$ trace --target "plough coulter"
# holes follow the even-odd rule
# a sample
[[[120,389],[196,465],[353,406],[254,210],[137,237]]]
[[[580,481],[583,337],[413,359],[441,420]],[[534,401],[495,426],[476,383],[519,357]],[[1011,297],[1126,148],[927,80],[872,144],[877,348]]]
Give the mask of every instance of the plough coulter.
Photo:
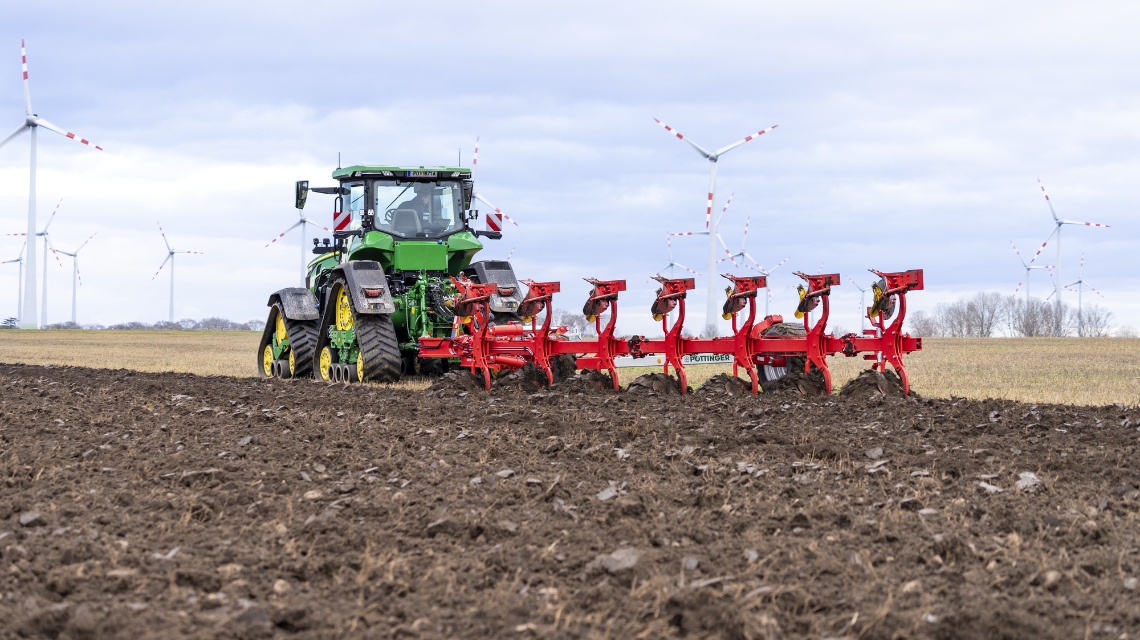
[[[569,340],[564,327],[552,327],[552,296],[560,290],[560,283],[523,281],[529,290],[517,309],[521,322],[496,323],[489,303],[494,295],[507,295],[499,284],[474,282],[460,275],[451,279],[458,293],[454,305],[455,316],[450,337],[420,337],[419,357],[456,359],[490,390],[493,374],[532,365],[543,372],[549,385],[554,383],[553,359],[563,355],[575,356],[577,368],[609,372],[615,390],[620,386],[614,359],[623,355],[641,359],[651,355],[664,355],[663,373],[675,370],[683,394],[688,388],[683,356],[695,354],[726,354],[732,356],[734,376],[746,371],[753,393],[759,393],[761,381],[801,367],[804,373],[818,372],[823,382],[823,392],[831,393],[833,385],[826,357],[839,354],[849,357],[860,355],[881,373],[889,363],[901,380],[904,392],[909,394],[909,382],[902,356],[921,349],[921,339],[902,332],[908,292],[923,289],[923,271],[885,272],[871,270],[881,278],[874,286],[874,303],[865,310],[874,328],[838,336],[826,333],[832,287],[840,285],[840,274],[810,275],[796,272],[805,283],[799,286],[800,300],[795,312],[795,332],[789,332],[780,314],[757,318],[757,294],[767,286],[766,276],[724,276],[731,284],[722,310],[725,319],[732,319],[732,336],[709,338],[688,338],[683,335],[686,293],[695,287],[694,279],[654,278],[661,284],[650,310],[655,320],[661,321],[664,338],[615,337],[619,294],[627,288],[624,280],[587,280],[593,287],[582,311],[596,325],[597,339]],[[820,308],[819,318],[811,322],[811,311]],[[670,314],[676,310],[676,318],[670,326]]]

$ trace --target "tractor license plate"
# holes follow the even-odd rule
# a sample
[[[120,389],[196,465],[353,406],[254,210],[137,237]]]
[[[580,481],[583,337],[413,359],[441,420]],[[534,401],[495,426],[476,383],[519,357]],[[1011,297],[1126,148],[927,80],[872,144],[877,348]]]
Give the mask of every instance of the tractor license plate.
[[[437,177],[437,172],[433,171],[409,170],[407,173],[407,177],[423,177],[432,178]]]

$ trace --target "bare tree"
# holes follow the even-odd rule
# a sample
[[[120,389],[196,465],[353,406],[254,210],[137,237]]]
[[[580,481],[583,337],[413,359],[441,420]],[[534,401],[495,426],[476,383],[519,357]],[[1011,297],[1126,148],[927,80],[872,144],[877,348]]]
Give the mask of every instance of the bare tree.
[[[1086,337],[1108,337],[1110,334],[1110,323],[1112,316],[1112,312],[1097,305],[1085,305],[1081,311],[1078,321],[1081,323],[1081,334]]]
[[[909,312],[906,321],[909,326],[909,330],[912,334],[925,337],[935,337],[943,335],[939,315],[931,314],[921,310]]]

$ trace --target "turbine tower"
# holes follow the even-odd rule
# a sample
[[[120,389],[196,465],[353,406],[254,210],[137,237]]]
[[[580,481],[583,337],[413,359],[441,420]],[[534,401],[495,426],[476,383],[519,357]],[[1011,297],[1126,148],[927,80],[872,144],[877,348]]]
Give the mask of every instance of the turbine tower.
[[[25,241],[21,248],[19,256],[15,259],[8,260],[0,262],[0,264],[19,263],[18,289],[17,308],[17,325],[19,325],[23,312],[23,281],[24,259],[24,252],[28,243]]]
[[[159,222],[158,227],[168,251],[167,257],[162,263],[152,278],[152,282],[156,278],[168,261],[170,264],[170,282],[169,305],[169,322],[173,324],[174,312],[174,258],[175,254],[189,254],[204,255],[202,252],[178,250],[178,251],[172,249]]]
[[[288,233],[294,229],[300,227],[301,231],[301,255],[302,259],[301,268],[301,286],[305,288],[309,261],[306,256],[306,225],[311,225],[317,228],[332,233],[330,229],[314,222],[308,219],[303,212],[303,210],[298,210],[299,220],[265,245],[266,248],[275,243],[282,238]]]
[[[1058,318],[1062,309],[1061,260],[1061,229],[1065,224],[1109,228],[1110,225],[1092,222],[1067,220],[1058,218],[1051,201],[1039,177],[1038,181],[1055,223],[1055,229],[1046,240],[1046,243],[1055,234],[1057,238],[1057,257],[1054,276],[1055,280],[1055,291],[1057,299]]]
[[[860,307],[859,305],[861,320],[861,332],[866,330],[866,326],[865,328],[868,310],[865,304],[865,294],[867,290],[859,285],[855,282],[853,282],[854,286],[860,291]]]
[[[709,152],[657,118],[653,120],[672,135],[688,144],[710,163],[710,176],[706,207],[706,229],[709,236],[708,282],[705,333],[709,335],[717,335],[719,313],[717,291],[719,285],[715,279],[718,230],[720,217],[714,219],[712,214],[715,195],[715,185],[718,159],[725,153],[770,131],[779,125],[776,125],[749,135],[742,139],[714,151]]]
[[[72,298],[72,304],[71,323],[77,325],[77,283],[81,285],[81,279],[78,268],[78,252],[97,234],[92,234],[89,238],[82,243],[79,247],[72,252],[68,252],[60,250],[52,249],[62,255],[73,257],[73,275]]]
[[[27,235],[30,240],[36,233],[36,184],[37,130],[41,127],[100,150],[99,146],[40,117],[33,112],[30,94],[25,45],[22,39],[21,44],[21,57],[25,111],[25,121],[11,134],[0,142],[0,148],[25,131],[30,132],[30,178]],[[36,315],[36,277],[34,268],[28,268],[25,272],[24,295],[23,307],[27,312],[27,317],[21,319],[21,327],[28,329],[38,328],[39,324]],[[27,258],[29,267],[35,264],[36,258],[35,242],[29,242],[27,248]]]

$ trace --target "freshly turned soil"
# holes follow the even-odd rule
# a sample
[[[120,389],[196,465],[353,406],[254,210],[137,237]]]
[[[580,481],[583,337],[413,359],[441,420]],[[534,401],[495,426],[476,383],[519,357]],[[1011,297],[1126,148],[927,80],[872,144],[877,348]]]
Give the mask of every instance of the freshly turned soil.
[[[522,375],[486,391],[457,371],[425,392],[386,387],[1,364],[0,380],[0,637],[86,637],[667,638],[1115,638],[1140,634],[1140,473],[1136,464],[1140,417],[1135,408],[1041,405],[884,395],[877,378],[844,388],[844,395],[807,395],[790,387],[754,397],[729,380],[712,381],[689,395],[656,379],[619,393],[595,372],[566,377],[548,389]]]

